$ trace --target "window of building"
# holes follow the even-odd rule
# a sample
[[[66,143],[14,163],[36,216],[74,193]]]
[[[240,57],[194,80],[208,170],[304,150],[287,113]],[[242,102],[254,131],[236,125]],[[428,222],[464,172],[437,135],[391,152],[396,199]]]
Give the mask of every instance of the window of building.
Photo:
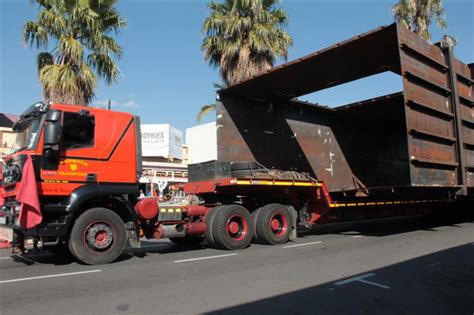
[[[66,112],[64,113],[63,128],[63,132],[62,143],[64,149],[80,148],[92,146],[94,142],[94,117],[87,114],[81,114],[77,113]]]

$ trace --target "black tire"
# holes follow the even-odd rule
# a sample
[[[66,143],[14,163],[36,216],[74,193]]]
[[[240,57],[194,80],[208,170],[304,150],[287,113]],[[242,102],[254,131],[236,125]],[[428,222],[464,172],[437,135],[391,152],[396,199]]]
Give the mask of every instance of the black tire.
[[[246,162],[232,162],[231,165],[231,176],[234,177],[246,177],[253,176],[258,172],[265,172],[266,170],[260,165],[255,161],[250,161]]]
[[[256,243],[260,243],[259,238],[256,231],[257,221],[259,214],[262,211],[263,207],[260,207],[251,213],[251,216],[253,224],[254,229],[253,230],[253,237],[252,242]]]
[[[214,219],[214,217],[217,212],[223,206],[216,206],[218,207],[211,208],[206,215],[204,219],[205,219],[206,227],[206,231],[204,235],[207,242],[210,247],[215,247],[215,243],[214,241],[212,223]]]
[[[227,205],[219,208],[215,213],[212,222],[212,234],[214,243],[214,247],[229,250],[235,250],[242,249],[248,246],[253,236],[253,222],[250,213],[243,207],[239,205]]]
[[[261,169],[261,166],[255,161],[248,161],[244,162],[232,162],[231,165],[231,171],[253,170]]]
[[[180,246],[197,246],[202,243],[205,239],[205,237],[201,235],[196,235],[192,234],[194,235],[188,235],[184,237],[180,238],[170,238],[170,241]]]
[[[117,214],[110,210],[105,208],[91,208],[78,217],[72,229],[68,245],[71,254],[80,262],[91,265],[106,264],[115,260],[123,251],[126,241],[126,235],[125,226],[122,220]],[[89,233],[95,233],[98,229],[99,233],[93,235]],[[101,239],[96,240],[101,232]]]
[[[290,212],[286,206],[279,204],[269,204],[263,207],[262,207],[255,217],[257,239],[259,242],[273,245],[286,243],[289,239],[292,228],[292,218]]]

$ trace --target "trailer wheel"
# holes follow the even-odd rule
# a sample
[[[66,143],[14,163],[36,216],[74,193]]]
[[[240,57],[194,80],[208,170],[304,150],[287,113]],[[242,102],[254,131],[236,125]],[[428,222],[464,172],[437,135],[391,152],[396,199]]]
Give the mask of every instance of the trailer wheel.
[[[255,228],[258,241],[264,243],[273,245],[286,243],[289,239],[292,227],[292,220],[290,212],[286,206],[279,204],[268,204],[263,207],[256,213],[255,220],[256,227]]]
[[[247,247],[253,236],[253,223],[249,212],[244,207],[237,205],[228,205],[219,207],[215,213],[212,222],[212,234],[215,248],[235,250]]]
[[[200,235],[187,235],[187,236],[180,238],[170,238],[170,241],[180,246],[196,246],[200,244],[205,240],[204,236]]]
[[[257,233],[256,229],[257,225],[257,220],[260,212],[262,211],[263,207],[260,207],[251,213],[251,216],[254,228],[253,231],[253,237],[252,241],[255,243],[259,243],[260,241],[258,236]]]
[[[117,214],[110,210],[105,208],[93,208],[88,210],[78,217],[72,229],[68,246],[71,253],[76,259],[85,264],[93,265],[110,263],[116,259],[122,252],[124,248],[126,240],[126,235],[125,226],[121,219]]]

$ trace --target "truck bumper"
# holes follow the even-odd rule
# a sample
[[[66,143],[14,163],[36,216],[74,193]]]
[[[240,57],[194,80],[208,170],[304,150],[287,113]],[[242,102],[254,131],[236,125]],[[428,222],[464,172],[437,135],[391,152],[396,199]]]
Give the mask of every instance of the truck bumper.
[[[19,205],[16,203],[7,203],[0,209],[0,239],[3,243],[7,242],[11,243],[14,239],[14,230],[15,224],[18,225],[18,215]]]

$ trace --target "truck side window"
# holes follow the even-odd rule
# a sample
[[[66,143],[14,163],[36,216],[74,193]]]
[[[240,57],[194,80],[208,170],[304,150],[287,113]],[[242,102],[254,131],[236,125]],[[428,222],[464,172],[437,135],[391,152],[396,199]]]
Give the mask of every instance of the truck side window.
[[[62,143],[64,149],[73,148],[78,148],[92,146],[94,142],[94,117],[87,115],[82,115],[78,113],[65,112],[64,114]]]

